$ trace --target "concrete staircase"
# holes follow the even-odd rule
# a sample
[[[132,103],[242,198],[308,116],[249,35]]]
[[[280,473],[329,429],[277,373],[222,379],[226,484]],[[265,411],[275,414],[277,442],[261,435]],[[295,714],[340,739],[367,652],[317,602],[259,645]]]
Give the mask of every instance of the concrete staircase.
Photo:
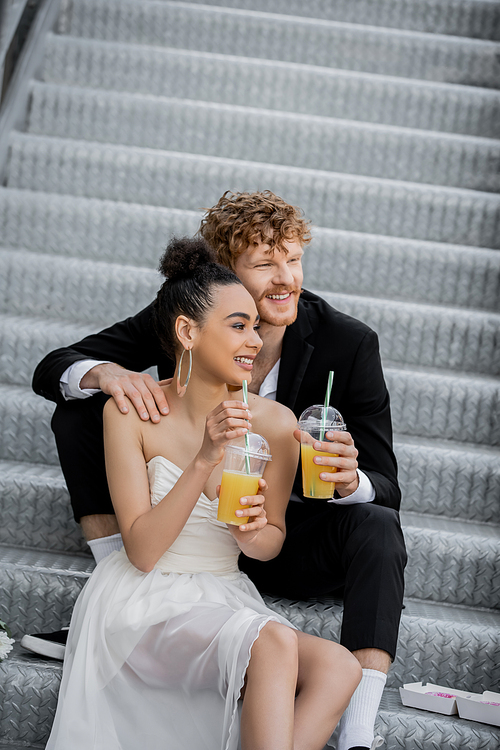
[[[5,183],[0,189],[0,564],[0,617],[12,625],[15,636],[68,624],[73,604],[94,565],[71,514],[49,423],[53,405],[30,392],[32,369],[45,353],[141,309],[153,298],[159,283],[154,267],[170,235],[194,233],[203,207],[213,205],[225,190],[270,189],[303,208],[315,224],[313,241],[305,256],[306,286],[378,330],[391,398],[403,497],[402,515],[409,555],[399,649],[383,699],[377,727],[389,750],[493,750],[500,747],[500,728],[402,707],[397,686],[421,679],[477,692],[500,689],[500,2],[483,0],[220,0],[225,4],[156,0],[66,0],[56,30],[47,36],[42,74],[31,83],[29,113],[23,132],[12,132]],[[0,666],[0,748],[43,748],[51,726],[62,665],[37,658],[17,648]],[[337,638],[342,607],[335,601],[301,603],[270,599],[269,603],[307,631]]]

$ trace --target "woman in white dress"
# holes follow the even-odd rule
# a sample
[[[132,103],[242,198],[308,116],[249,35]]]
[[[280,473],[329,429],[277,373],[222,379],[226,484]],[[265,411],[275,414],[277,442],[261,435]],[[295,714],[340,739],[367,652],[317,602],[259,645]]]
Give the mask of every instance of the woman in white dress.
[[[106,405],[104,418],[106,461],[110,491],[125,547],[100,562],[78,598],[72,618],[57,711],[47,750],[321,750],[330,737],[361,677],[359,664],[343,646],[301,632],[267,607],[248,577],[237,569],[239,551],[260,560],[272,559],[280,551],[285,535],[285,511],[297,466],[298,446],[292,434],[297,422],[292,412],[280,404],[249,394],[249,405],[242,403],[242,381],[251,379],[252,363],[261,347],[255,301],[231,271],[216,264],[211,250],[202,240],[173,240],[162,259],[161,270],[167,278],[157,297],[155,326],[164,347],[179,359],[184,352],[193,362],[187,389],[176,383],[163,386],[171,412],[157,424],[142,421],[133,408],[123,415],[111,398]],[[240,527],[217,522],[217,498],[225,446],[251,429],[268,439],[273,457],[260,484],[261,494],[241,500],[252,507],[236,514],[249,516],[249,522]]]

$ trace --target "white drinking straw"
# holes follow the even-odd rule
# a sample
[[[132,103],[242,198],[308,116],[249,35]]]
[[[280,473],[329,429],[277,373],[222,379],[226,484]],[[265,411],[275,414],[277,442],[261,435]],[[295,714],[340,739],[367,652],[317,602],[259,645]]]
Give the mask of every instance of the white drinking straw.
[[[330,399],[334,375],[334,371],[329,371],[328,382],[325,396],[324,407],[322,415],[322,422],[321,427],[320,440],[323,441],[326,429],[326,416],[328,408],[330,403]]]
[[[250,475],[250,459],[249,455],[250,447],[249,443],[248,430],[245,434],[245,465],[246,473]],[[242,382],[244,402],[248,405],[248,393],[247,382],[245,378]]]

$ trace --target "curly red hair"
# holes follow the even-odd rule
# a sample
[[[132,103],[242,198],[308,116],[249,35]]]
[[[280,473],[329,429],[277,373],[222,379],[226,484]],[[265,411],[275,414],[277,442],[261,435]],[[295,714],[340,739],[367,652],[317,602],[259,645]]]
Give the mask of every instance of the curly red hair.
[[[217,253],[218,262],[233,269],[236,260],[248,247],[267,242],[273,251],[277,248],[287,253],[284,241],[298,241],[302,247],[311,241],[310,223],[304,219],[302,210],[289,204],[269,190],[254,193],[226,191],[214,207],[207,209],[201,223],[199,233]]]

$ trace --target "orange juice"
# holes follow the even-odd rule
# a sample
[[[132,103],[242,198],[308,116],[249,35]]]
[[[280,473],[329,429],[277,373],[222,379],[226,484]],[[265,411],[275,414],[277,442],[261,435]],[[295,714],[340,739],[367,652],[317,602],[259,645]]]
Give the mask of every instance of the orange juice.
[[[246,474],[245,472],[229,470],[223,470],[219,500],[217,519],[222,522],[238,526],[247,523],[249,519],[248,517],[239,517],[235,515],[235,511],[239,509],[242,510],[250,506],[241,505],[240,498],[244,496],[253,496],[258,494],[259,485],[258,487],[259,474]]]
[[[315,450],[311,444],[307,444],[301,443],[301,450],[302,475],[303,485],[303,493],[305,497],[323,499],[329,499],[333,497],[335,487],[335,483],[323,481],[318,475],[323,472],[333,473],[338,470],[334,467],[327,467],[312,462],[315,456],[335,456],[339,455]]]

